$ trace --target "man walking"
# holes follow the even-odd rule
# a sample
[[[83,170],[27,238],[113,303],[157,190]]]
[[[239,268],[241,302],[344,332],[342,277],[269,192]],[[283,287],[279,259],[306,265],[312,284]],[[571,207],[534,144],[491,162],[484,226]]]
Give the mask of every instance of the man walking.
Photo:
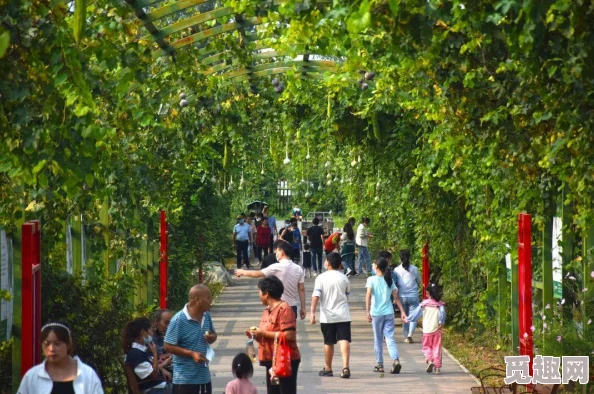
[[[292,308],[295,314],[297,320],[297,301],[299,297],[301,307],[300,312],[301,321],[306,318],[305,290],[304,281],[305,277],[302,268],[291,260],[291,255],[293,251],[291,244],[283,240],[279,240],[274,243],[275,252],[278,263],[273,264],[259,271],[252,271],[240,269],[236,270],[235,274],[237,277],[246,276],[252,278],[260,278],[274,276],[281,280],[284,286],[284,291],[280,300],[286,301]]]
[[[242,255],[243,257],[243,261],[248,269],[250,268],[248,249],[249,244],[252,242],[252,236],[251,227],[249,224],[245,223],[245,219],[243,215],[237,215],[237,223],[234,227],[233,234],[233,245],[236,249],[237,255],[237,267],[239,270],[242,266]]]
[[[315,311],[319,300],[320,306],[320,317],[321,329],[324,338],[325,366],[323,370],[319,372],[319,376],[333,376],[332,365],[335,344],[339,341],[343,363],[341,378],[350,378],[349,364],[351,333],[351,320],[347,296],[350,291],[350,284],[348,278],[341,271],[341,255],[334,252],[328,255],[325,264],[327,271],[316,277],[311,306],[311,325],[316,323]]]
[[[358,248],[358,262],[359,260],[358,269],[358,274],[363,274],[363,263],[366,267],[366,272],[368,276],[371,275],[371,263],[370,256],[368,248],[368,242],[370,238],[373,238],[373,235],[368,232],[367,228],[370,222],[370,218],[364,217],[361,224],[358,226],[356,236],[356,244]]]
[[[314,276],[322,272],[322,253],[324,241],[323,232],[323,228],[319,224],[319,218],[315,217],[312,221],[312,226],[307,229],[306,235],[310,244],[310,248],[313,266]]]
[[[173,394],[212,394],[211,377],[206,356],[210,345],[216,341],[217,335],[209,311],[211,307],[212,295],[207,286],[199,284],[192,287],[189,293],[188,302],[183,309],[172,318],[164,339],[164,352],[173,354]]]

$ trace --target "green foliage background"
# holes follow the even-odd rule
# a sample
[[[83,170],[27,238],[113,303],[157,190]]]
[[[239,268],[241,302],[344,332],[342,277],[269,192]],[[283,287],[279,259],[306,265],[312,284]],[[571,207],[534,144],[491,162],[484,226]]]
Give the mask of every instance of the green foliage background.
[[[263,44],[294,57],[306,51],[342,61],[337,70],[314,79],[300,78],[300,72],[290,71],[281,77],[286,91],[276,95],[266,77],[253,81],[258,93],[239,83],[225,85],[219,76],[206,77],[192,50],[179,50],[175,57],[151,58],[150,45],[139,37],[147,34],[124,1],[97,0],[87,6],[87,29],[73,36],[73,15],[65,1],[0,1],[0,222],[13,233],[20,218],[42,220],[45,262],[52,273],[63,266],[64,220],[72,215],[84,213],[88,232],[95,232],[91,265],[102,273],[99,203],[108,197],[111,226],[110,258],[124,260],[126,271],[92,284],[104,303],[108,286],[114,286],[122,304],[132,283],[139,284],[136,266],[138,245],[162,208],[167,210],[175,240],[172,246],[172,302],[181,306],[194,269],[228,251],[230,219],[252,198],[273,198],[277,180],[287,178],[304,210],[335,210],[349,216],[370,216],[375,237],[371,248],[413,249],[416,264],[421,246],[429,239],[433,279],[444,285],[453,326],[486,332],[495,328],[495,305],[489,294],[492,275],[509,248],[515,260],[516,215],[524,210],[534,215],[534,261],[541,257],[543,222],[562,206],[573,213],[564,228],[577,236],[576,249],[569,252],[565,272],[576,278],[566,289],[568,314],[583,323],[578,336],[592,342],[592,330],[586,322],[592,315],[594,283],[584,272],[594,269],[592,257],[582,250],[581,235],[592,231],[594,186],[593,77],[594,7],[585,0],[472,1],[406,0],[342,1],[325,10],[291,1],[264,10],[256,0],[227,1],[238,12],[267,19],[256,31]],[[251,64],[237,31],[208,41],[205,48],[225,50],[243,66]],[[360,90],[358,70],[373,70],[378,74],[366,90]],[[178,107],[180,91],[188,95],[189,106]],[[117,314],[110,320],[116,327],[125,317]],[[311,182],[312,198],[306,199],[307,182]],[[287,149],[292,163],[283,165]],[[226,145],[228,166],[222,167]],[[574,352],[569,345],[558,354]]]

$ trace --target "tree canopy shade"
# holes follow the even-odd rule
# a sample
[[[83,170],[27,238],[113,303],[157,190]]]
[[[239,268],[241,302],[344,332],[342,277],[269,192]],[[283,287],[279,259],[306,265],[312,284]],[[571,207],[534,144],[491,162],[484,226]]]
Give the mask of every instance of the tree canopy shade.
[[[275,187],[279,177],[289,180],[295,198],[325,211],[323,204],[341,204],[349,215],[370,216],[376,235],[374,247],[415,248],[430,238],[432,263],[450,295],[454,324],[486,331],[494,326],[493,308],[487,305],[489,279],[516,239],[516,213],[532,212],[538,232],[550,218],[564,210],[564,228],[580,239],[591,239],[594,189],[593,75],[594,7],[585,0],[466,1],[413,0],[309,2],[213,1],[95,1],[86,5],[83,24],[77,8],[81,3],[23,1],[1,2],[0,73],[0,223],[10,227],[26,207],[28,215],[43,216],[48,230],[59,241],[63,218],[73,211],[96,211],[98,202],[109,196],[113,227],[130,228],[135,207],[146,217],[165,207],[173,223],[184,224],[189,232],[199,228],[197,217],[216,224],[218,213],[248,202]],[[594,293],[592,255],[578,242],[566,253],[565,271],[577,279],[565,292],[574,302],[577,317],[589,321]],[[535,261],[540,258],[543,242],[540,234],[533,239]],[[277,93],[271,79],[273,73],[284,87]],[[228,185],[243,178],[242,191]],[[191,249],[190,233],[183,244]]]

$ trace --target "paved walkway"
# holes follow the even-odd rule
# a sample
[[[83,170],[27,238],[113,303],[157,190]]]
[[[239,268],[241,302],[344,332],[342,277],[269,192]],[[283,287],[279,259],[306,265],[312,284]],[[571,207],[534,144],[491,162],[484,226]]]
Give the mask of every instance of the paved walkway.
[[[471,386],[476,386],[476,382],[467,374],[449,357],[443,353],[442,375],[426,374],[420,342],[422,333],[418,329],[414,338],[418,343],[405,344],[400,325],[396,327],[396,338],[403,368],[399,375],[385,374],[383,378],[378,374],[373,372],[375,361],[371,324],[366,322],[364,301],[365,289],[365,277],[355,277],[351,279],[352,292],[349,298],[352,318],[351,369],[352,377],[348,380],[339,378],[342,363],[338,345],[336,349],[333,367],[335,377],[320,378],[317,373],[324,367],[323,345],[319,322],[315,325],[309,324],[309,316],[304,320],[298,322],[298,344],[302,357],[298,375],[298,393],[359,393],[369,390],[374,393],[421,393],[425,394],[470,393]],[[263,308],[258,296],[257,279],[242,278],[236,279],[236,286],[227,287],[217,300],[211,312],[219,338],[214,347],[216,354],[215,360],[211,363],[211,372],[213,376],[213,394],[223,394],[226,383],[232,379],[231,364],[233,357],[240,352],[245,352],[245,329],[253,325],[258,325]],[[255,362],[252,382],[258,387],[259,393],[266,393],[264,368]],[[309,314],[311,295],[314,279],[306,279],[306,293],[307,311]],[[390,359],[384,343],[384,359]],[[319,319],[319,308],[316,317]]]

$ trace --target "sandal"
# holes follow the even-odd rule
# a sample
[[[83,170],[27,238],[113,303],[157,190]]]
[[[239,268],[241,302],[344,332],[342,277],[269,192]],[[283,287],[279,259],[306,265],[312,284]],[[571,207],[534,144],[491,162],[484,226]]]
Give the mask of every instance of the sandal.
[[[346,378],[344,379],[350,378],[351,375],[350,370],[347,366],[345,369],[344,367],[340,376],[342,378]]]
[[[401,370],[402,367],[399,361],[397,360],[394,361],[390,374],[399,374]]]
[[[378,365],[374,367],[374,372],[383,373],[384,373],[384,366],[382,364],[378,364]]]
[[[331,370],[327,370],[324,368],[319,372],[319,376],[332,377],[333,377],[333,371]]]

